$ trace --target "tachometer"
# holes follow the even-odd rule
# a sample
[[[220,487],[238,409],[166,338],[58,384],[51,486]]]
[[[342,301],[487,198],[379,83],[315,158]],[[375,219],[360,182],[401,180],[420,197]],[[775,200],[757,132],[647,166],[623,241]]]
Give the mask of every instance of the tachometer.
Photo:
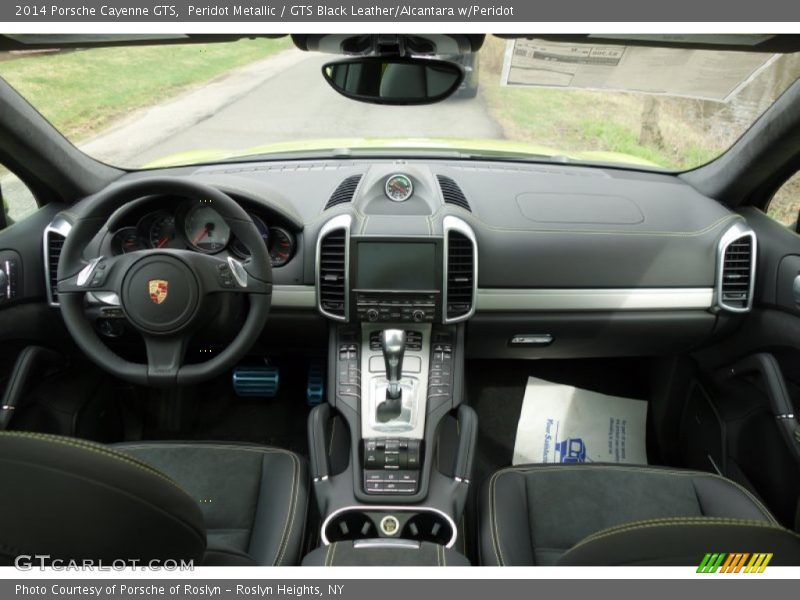
[[[215,253],[220,251],[228,244],[230,237],[230,228],[223,218],[210,206],[206,204],[196,204],[186,213],[184,225],[184,233],[191,246],[202,252],[209,253]]]
[[[174,215],[165,211],[161,211],[153,215],[148,232],[148,239],[149,243],[152,248],[174,248],[176,249],[185,248],[184,244],[178,239]]]
[[[111,241],[112,253],[115,255],[123,254],[145,249],[146,245],[139,235],[136,227],[125,227],[115,232]]]
[[[403,202],[409,199],[413,193],[413,185],[411,179],[407,176],[403,174],[395,174],[388,178],[385,185],[385,195],[391,200],[397,202]]]
[[[288,263],[294,254],[295,246],[295,240],[291,233],[284,229],[279,227],[271,227],[269,230],[269,249],[271,261],[273,267],[280,267]]]

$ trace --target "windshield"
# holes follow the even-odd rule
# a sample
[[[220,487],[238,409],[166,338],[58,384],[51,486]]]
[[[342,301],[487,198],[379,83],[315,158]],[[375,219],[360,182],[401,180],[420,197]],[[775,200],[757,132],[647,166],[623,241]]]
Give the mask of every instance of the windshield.
[[[0,53],[0,74],[76,145],[101,161],[128,168],[164,166],[297,153],[314,156],[402,149],[410,153],[527,158],[630,164],[653,168],[686,169],[702,165],[725,151],[800,74],[800,61],[796,55],[782,55],[547,44],[521,40],[519,44],[490,36],[477,54],[439,57],[460,62],[466,72],[464,82],[454,96],[437,104],[421,106],[387,106],[363,104],[340,96],[322,79],[321,66],[338,56],[295,50],[288,38],[243,40],[235,42]]]

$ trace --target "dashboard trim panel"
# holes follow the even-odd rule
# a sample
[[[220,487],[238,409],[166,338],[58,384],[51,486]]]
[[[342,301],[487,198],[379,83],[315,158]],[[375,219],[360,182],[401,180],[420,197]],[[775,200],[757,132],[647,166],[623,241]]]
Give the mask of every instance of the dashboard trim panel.
[[[272,290],[272,306],[278,308],[305,309],[315,309],[317,300],[315,286],[297,285],[286,285],[274,284]]]
[[[478,289],[476,306],[478,312],[527,311],[618,311],[678,309],[683,310],[710,309],[714,302],[714,288],[656,288],[620,289]]]
[[[548,311],[587,311],[610,310],[618,311],[647,310],[705,310],[713,307],[713,288],[573,289],[479,289],[477,291],[476,312]],[[316,308],[316,286],[304,285],[273,285],[272,305],[277,308],[308,309]]]

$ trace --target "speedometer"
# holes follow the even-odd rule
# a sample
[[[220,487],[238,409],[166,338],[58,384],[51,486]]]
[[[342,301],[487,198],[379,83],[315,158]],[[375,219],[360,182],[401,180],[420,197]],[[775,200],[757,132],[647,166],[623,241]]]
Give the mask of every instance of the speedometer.
[[[191,246],[197,250],[207,253],[215,253],[220,251],[227,245],[230,238],[230,228],[223,218],[211,206],[204,204],[195,204],[187,213],[184,220],[184,233]]]
[[[397,202],[403,202],[409,199],[413,193],[413,185],[411,179],[407,176],[403,174],[395,174],[388,178],[385,185],[385,195],[391,200]]]

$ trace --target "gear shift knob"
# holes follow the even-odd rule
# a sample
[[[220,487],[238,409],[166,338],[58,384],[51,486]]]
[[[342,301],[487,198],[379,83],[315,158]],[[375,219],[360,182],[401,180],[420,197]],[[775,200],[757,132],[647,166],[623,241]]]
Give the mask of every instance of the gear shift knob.
[[[399,383],[402,376],[402,367],[406,341],[406,336],[405,331],[397,329],[388,329],[381,332],[380,339],[385,363],[387,380],[388,379],[387,398],[392,399],[397,399],[401,396],[401,391]]]

